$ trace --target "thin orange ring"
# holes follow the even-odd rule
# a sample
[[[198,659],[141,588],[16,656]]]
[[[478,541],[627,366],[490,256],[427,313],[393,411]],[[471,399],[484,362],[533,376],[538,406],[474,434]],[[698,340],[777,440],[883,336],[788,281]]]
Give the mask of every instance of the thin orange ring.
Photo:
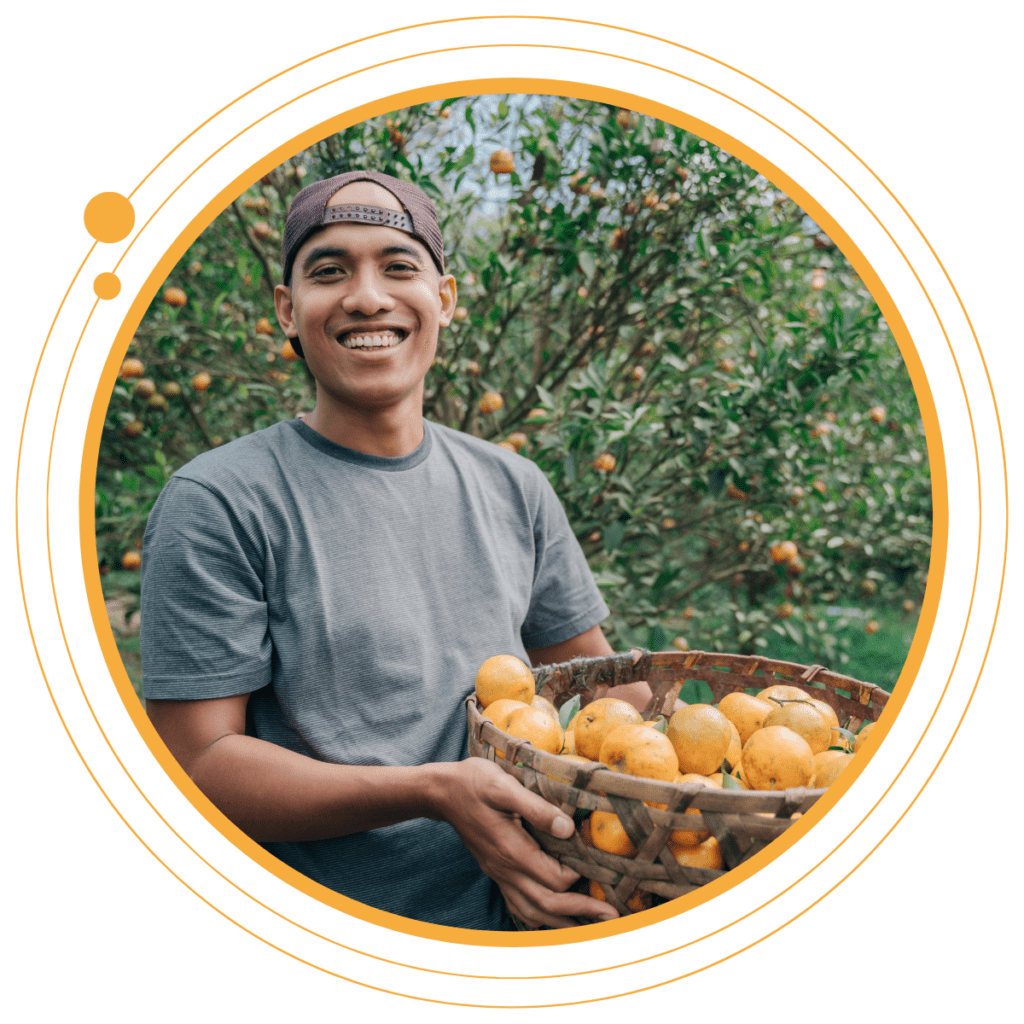
[[[24,438],[24,429],[25,425],[23,422],[23,440]],[[54,421],[54,432],[55,434],[55,430],[56,424]],[[1000,427],[1000,441],[1001,439],[1001,425]],[[48,333],[47,337],[47,341],[48,340],[50,335]],[[1001,585],[1000,587],[1000,599],[1001,597]],[[20,446],[19,448],[19,459],[20,457]],[[56,317],[54,317],[54,324],[56,320]],[[994,401],[994,393],[992,396],[993,398],[993,403]],[[34,376],[33,385],[35,382],[35,378]],[[52,571],[52,562],[51,564],[51,573]],[[51,332],[49,333],[52,333],[52,324],[51,327]],[[59,314],[59,308],[57,314],[58,316]],[[963,378],[962,380],[962,388],[963,386]],[[31,400],[31,392],[30,394],[30,402]],[[1004,459],[1004,467],[1005,465],[1005,457]],[[20,570],[20,562],[19,564],[19,572]],[[26,607],[26,609],[28,615],[28,610]],[[987,649],[986,651],[986,658],[987,656]],[[37,659],[38,657],[38,650],[37,652]],[[28,406],[27,408],[27,414],[28,412]],[[946,274],[948,280],[948,273],[947,275]],[[973,331],[973,326],[972,328],[972,333]],[[990,392],[991,390],[991,385],[990,387]],[[54,600],[55,598],[55,593],[54,595]],[[980,672],[979,674],[979,679],[980,677]],[[941,758],[940,760],[939,764],[940,762],[941,764]],[[996,610],[996,614],[997,616],[997,612]],[[994,629],[994,625],[993,623],[993,627]],[[70,655],[70,651],[69,649],[69,653]],[[976,686],[977,688],[977,684],[976,682]],[[934,254],[934,249],[933,252]],[[74,281],[73,284],[74,286]],[[38,366],[37,369],[38,371]],[[947,748],[948,750],[948,745]]]

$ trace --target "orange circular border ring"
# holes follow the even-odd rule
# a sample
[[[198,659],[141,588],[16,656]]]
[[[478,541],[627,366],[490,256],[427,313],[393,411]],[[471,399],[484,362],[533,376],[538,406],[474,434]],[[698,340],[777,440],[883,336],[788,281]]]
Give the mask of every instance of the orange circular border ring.
[[[507,79],[501,79],[503,80],[492,82],[487,82],[485,88],[481,88],[481,83],[477,82],[471,83],[446,83],[442,86],[432,88],[428,90],[409,90],[401,94],[400,97],[405,99],[403,103],[399,101],[398,105],[407,105],[407,103],[429,98],[437,98],[443,95],[453,95],[453,86],[457,88],[462,88],[462,94],[468,94],[475,90],[466,87],[471,85],[477,88],[480,88],[480,91],[532,91],[536,92],[547,91],[555,91],[561,94],[577,95],[583,98],[597,98],[598,92],[605,101],[611,101],[616,103],[616,105],[631,105],[633,109],[638,110],[655,117],[659,117],[676,124],[680,124],[682,121],[682,127],[690,127],[685,123],[687,120],[693,123],[696,119],[689,118],[681,112],[675,112],[663,104],[654,103],[641,97],[631,96],[631,95],[620,90],[612,89],[606,89],[598,87],[587,86],[583,86],[579,83],[552,83],[544,82],[545,85],[551,86],[551,88],[537,88],[538,84],[542,84],[535,80],[529,80],[525,83],[518,81],[511,82]],[[895,823],[888,829],[885,835],[869,852],[842,880],[829,888],[825,893],[805,908],[801,913],[796,915],[790,920],[791,922],[795,920],[823,898],[827,893],[832,891],[840,885],[842,885],[850,875],[862,863],[887,839],[891,832],[907,813],[920,794],[931,779],[938,767],[949,748],[952,742],[955,738],[956,732],[963,721],[963,715],[957,724],[957,726],[946,745],[942,755],[937,762],[931,773],[919,792],[917,797],[916,795],[913,801],[910,802],[897,819]],[[790,886],[780,892],[777,896],[763,904],[759,907],[734,922],[727,925],[713,933],[709,934],[716,934],[719,932],[723,931],[742,920],[754,914],[769,902],[772,902],[786,892],[792,889],[806,878],[808,877],[810,873],[827,860],[831,854],[829,853],[826,857],[822,858],[811,870],[807,872]],[[118,333],[118,337],[111,351],[112,358],[108,358],[108,365],[105,365],[101,382],[109,377],[109,371],[112,364],[120,365],[120,356],[114,358],[114,350],[123,348],[121,342],[126,349],[128,339],[125,335],[124,329],[120,330]],[[929,727],[934,720],[935,716],[948,688],[950,681],[952,677],[952,673],[955,668],[955,662],[946,681],[946,684],[939,698],[936,708],[929,723],[919,740],[914,746],[914,747],[904,764],[904,769],[919,748]],[[697,132],[713,139],[716,133],[723,139],[724,147],[728,148],[728,150],[738,156],[742,156],[743,146],[735,140],[729,141],[725,141],[724,133],[718,132],[715,129],[710,131],[701,131]],[[65,299],[62,300],[56,314],[53,319],[53,323],[51,324],[50,331],[47,336],[47,342],[56,324],[57,319],[63,306],[67,300],[67,298],[78,279],[78,277],[81,273],[89,256],[96,246],[90,248],[85,260],[83,262],[75,276],[65,295]],[[302,133],[298,136],[293,137],[284,147],[291,146],[291,151],[288,155],[290,156],[297,148],[302,147],[300,142],[298,146],[294,144],[297,140],[311,133],[318,133],[315,137],[321,137],[328,132],[322,131],[324,124],[315,126],[307,131]],[[79,345],[81,344],[95,308],[95,303],[87,316],[77,343],[75,350],[72,355],[65,381],[65,387],[67,384]],[[937,612],[938,602],[937,592],[935,586],[930,586],[928,595],[926,595],[926,605],[931,615],[931,621],[934,625],[934,619]],[[163,207],[167,201],[165,200],[142,226],[136,233],[134,238],[117,263],[115,269],[119,267],[131,246],[145,229],[153,220],[156,215]],[[364,119],[364,117],[372,116],[369,112],[363,109],[359,109],[357,116],[352,116],[353,112],[351,111],[332,119],[332,122],[336,122],[341,121],[347,118],[353,123],[356,121]],[[88,506],[89,518],[89,522],[83,521],[83,540],[85,540],[85,536],[91,521],[92,500],[91,489],[91,485],[87,484],[84,490],[88,490],[88,502],[81,503]],[[369,106],[380,106],[380,112],[395,109],[395,105],[396,97],[388,97],[386,103],[384,99],[374,104],[366,104]],[[949,348],[951,356],[955,361],[955,355],[952,351],[952,348],[947,334],[936,309],[929,296],[930,302],[941,330],[946,338],[947,345]],[[102,787],[97,779],[82,756],[74,739],[69,730],[69,738],[75,747],[83,761],[93,780],[102,793]],[[50,453],[52,458],[52,447],[56,432],[57,423],[59,416],[59,403],[54,417],[52,430],[50,440]],[[956,295],[957,301],[963,310],[969,324],[970,326],[970,318],[964,308],[963,303],[956,293],[951,281],[949,279],[944,267],[942,267],[943,272],[945,275],[950,287]],[[570,1006],[582,1004],[582,1002],[595,1001],[593,1000],[581,999],[579,1000],[572,1000],[568,1001],[563,1004],[544,1004],[538,1006]],[[151,274],[151,279],[147,279],[146,283],[137,295],[135,300],[132,304],[132,310],[136,307],[139,301],[139,298],[147,289],[152,283],[153,274]],[[97,728],[104,739],[109,745],[112,753],[117,758],[118,756],[109,740],[106,737],[101,726],[93,713],[94,720]],[[109,666],[112,670],[112,674],[115,678],[116,685],[118,684],[117,673],[115,670],[120,667],[120,662],[115,666],[110,665],[109,651],[104,649],[103,652]],[[49,480],[47,476],[47,507],[46,511],[47,517],[47,552],[49,556],[49,503],[49,492],[48,488]],[[833,228],[828,230],[828,233],[838,241],[844,238],[845,234],[840,227],[840,229]],[[29,409],[31,405],[32,393],[30,390],[29,399],[26,405],[26,410],[25,417],[23,421],[23,434],[22,441],[24,444],[24,432],[28,419]],[[893,781],[879,800],[874,807],[878,807],[890,792],[893,785],[902,773],[903,768]],[[428,999],[424,1001],[431,1001],[440,1002],[445,1005],[464,1006],[470,1006],[470,1004],[463,1004],[463,1002],[454,1002],[450,1000]],[[145,796],[141,789],[130,775],[126,766],[120,762],[120,758],[117,759],[121,765],[122,769],[136,787],[138,791],[143,797],[145,800]],[[83,460],[83,479],[87,478],[89,471],[89,453],[85,453]],[[915,667],[911,665],[913,659],[914,653],[913,649],[911,649],[911,654],[908,660],[908,665],[914,673],[916,668],[920,668],[920,661],[923,656],[923,650],[919,650],[918,652],[921,656],[918,660],[918,665]],[[537,942],[525,943],[521,942],[517,943],[512,942],[506,943],[510,945],[548,945],[561,944],[551,941],[546,942]],[[687,946],[692,945],[700,941],[700,939],[696,939],[670,950],[665,950],[664,952],[656,955],[665,955],[670,952],[676,951]],[[778,125],[772,125],[777,129],[790,138],[798,144],[803,145],[796,137],[787,132]],[[88,588],[89,592],[89,599],[90,607],[95,618],[96,610],[94,606],[94,595],[92,592],[93,588]],[[196,227],[196,223],[194,219],[179,235],[179,240],[183,238],[187,232]],[[918,276],[919,283],[927,297],[927,290],[925,290],[924,285],[921,281],[920,277],[913,269],[909,261],[904,254],[904,259],[916,277]],[[224,189],[222,195],[233,188],[236,195],[243,189],[234,187],[238,182],[233,182]],[[876,215],[876,219],[883,228],[888,233],[891,240],[898,250],[899,247],[892,235],[881,222]],[[68,654],[74,671],[74,659],[70,647],[67,642],[67,636],[65,636],[66,647],[68,648]],[[138,835],[127,821],[122,815],[122,820],[124,820],[127,827],[131,829],[138,840],[145,845],[144,841]],[[59,622],[59,606],[55,589],[54,586],[53,593],[54,605],[56,608]],[[625,967],[630,965],[619,965],[597,969],[597,971],[608,971],[617,969],[619,967]],[[270,161],[273,155],[270,154],[253,167],[258,167],[263,165]],[[919,227],[915,225],[910,217],[909,219],[909,214],[906,214],[911,223],[928,245],[927,240],[924,236]],[[37,647],[36,654],[39,661],[40,669],[43,673],[45,680],[46,676],[45,671],[42,664],[42,660]],[[25,609],[28,622],[29,620],[30,631],[32,630],[31,617],[29,610],[27,600],[26,602]],[[607,928],[607,926],[589,926],[583,931],[602,930]],[[976,345],[978,345],[978,350],[984,363],[984,357],[981,353],[980,345],[977,340],[977,336],[974,333],[973,325],[971,325],[971,331],[975,338]],[[796,842],[807,828],[805,825],[798,835],[793,836],[791,843],[786,845],[792,845],[792,842]],[[682,975],[677,978],[669,979],[661,984],[670,984],[690,975]],[[39,368],[47,346],[44,343],[43,350],[40,355],[40,361],[36,369],[36,376],[38,376]],[[905,668],[902,677],[899,689],[903,687],[905,679],[910,674]],[[82,684],[81,679],[78,679],[79,685],[82,691],[82,694],[88,704],[88,697]],[[855,832],[866,819],[867,815],[851,830],[850,836],[852,836]],[[977,689],[978,683],[980,679],[981,671],[979,671],[978,676],[975,682],[974,688],[971,695],[972,699]],[[595,933],[587,938],[599,938],[606,934],[610,934],[606,931],[601,931],[600,934]],[[613,998],[620,997],[627,994],[633,994],[628,992],[623,992],[604,997],[607,998]],[[191,890],[183,880],[179,879],[182,883],[197,895],[201,899],[208,903],[210,902],[207,900],[194,890]],[[775,929],[774,931],[769,933],[758,940],[760,942],[774,934],[775,934],[781,929]],[[410,998],[418,999],[423,997],[402,993],[396,992],[392,994],[403,995]],[[143,184],[145,179],[132,190],[131,197],[135,196],[139,188]],[[745,108],[751,113],[763,120],[768,120],[764,118],[751,108]],[[55,699],[51,691],[49,691],[58,715],[61,715]],[[771,174],[766,175],[776,184],[779,184],[779,178]],[[238,922],[234,923],[234,924],[258,938],[260,938],[251,932]],[[890,324],[895,325],[899,323],[898,313],[897,316],[890,319]],[[83,546],[83,560],[86,565],[88,564],[87,552]],[[461,977],[485,977],[487,976],[467,975],[457,975],[454,971],[450,974]],[[757,168],[758,170],[762,170],[757,161],[751,160],[747,161]],[[415,967],[414,965],[400,965],[414,970],[430,970]],[[884,183],[881,180],[874,172],[867,168],[871,175],[877,179],[885,187]],[[18,549],[18,564],[19,572],[22,571],[22,563],[20,563],[20,549]],[[747,948],[752,948],[750,946],[758,943],[753,943],[747,946],[746,946],[732,954],[733,956]],[[878,298],[881,293],[871,286],[871,292]],[[818,222],[823,224],[827,227],[827,217],[823,216]],[[994,393],[991,389],[991,383],[989,379],[989,386],[994,407],[995,399]],[[1004,554],[1004,566],[1001,567],[1005,578],[1006,564],[1006,554]],[[971,415],[970,410],[970,406],[965,387],[965,401],[968,402],[969,417]],[[919,629],[919,636],[915,637],[914,644],[918,644],[921,637],[921,633]],[[930,435],[929,440],[930,453],[933,451],[933,445],[931,436]],[[53,578],[53,572],[52,561],[50,561],[51,585]],[[363,953],[377,959],[386,959],[383,957],[378,957],[370,953]],[[163,279],[161,278],[153,288],[153,293],[156,293],[156,288]],[[308,965],[318,970],[325,970],[325,969],[312,964]],[[844,181],[843,183],[850,189],[852,195],[856,196],[852,188]],[[934,254],[934,250],[932,250],[933,255],[941,268],[941,263],[938,259],[937,255]],[[387,991],[376,986],[366,986],[381,991]],[[846,842],[847,841],[845,840],[837,846],[833,852],[841,847]],[[352,979],[345,979],[357,984],[365,984]],[[618,55],[610,53],[604,54],[609,57],[617,57]],[[970,707],[970,699],[964,712],[964,716]],[[96,574],[95,585],[98,590],[98,574]],[[874,748],[876,748],[881,741],[881,738],[874,743]],[[165,820],[164,822],[173,832],[173,827]],[[287,955],[294,955],[281,948],[281,951]],[[418,98],[412,98],[414,93],[421,93],[423,94],[416,97]],[[90,419],[90,427],[93,426],[94,415]],[[130,315],[126,317],[126,324],[130,322],[131,317]],[[657,69],[664,71],[668,74],[675,74],[665,69]],[[860,197],[856,197],[865,207],[867,209],[866,204],[864,204]],[[1000,445],[1002,444],[1001,425],[1000,426]],[[976,457],[977,459],[977,440],[975,436]],[[977,575],[978,567],[976,564],[975,578],[977,581]],[[922,613],[924,619],[926,614],[926,610],[924,607]],[[704,970],[714,965],[710,964],[700,970]],[[898,204],[898,200],[893,196],[894,201],[902,208],[901,204]],[[491,945],[495,943],[489,942],[483,943],[478,943],[481,944]],[[465,941],[465,937],[461,936],[458,941]],[[961,649],[963,649],[964,638],[962,636]],[[197,851],[193,851],[198,856],[203,859],[201,855]],[[787,188],[783,188],[783,190],[790,191],[790,196],[794,194]],[[432,93],[432,95],[428,96],[424,93],[428,91]],[[251,169],[246,172],[248,176],[252,174]],[[304,927],[293,922],[299,929]],[[178,147],[184,143],[187,139],[187,136],[179,145]],[[837,801],[831,800],[829,802],[829,806]],[[102,392],[102,388],[97,389],[97,394]],[[841,243],[841,247],[846,251],[844,247],[846,243]],[[1004,453],[1004,469],[1006,465],[1005,456],[1005,450]],[[992,630],[994,631],[995,622],[993,619]],[[578,939],[574,941],[587,941],[587,939]],[[440,973],[445,974],[450,972],[429,972],[432,973]],[[934,557],[935,546],[933,542],[933,559]],[[88,579],[89,568],[86,569],[87,579]],[[837,794],[836,799],[837,800],[843,794]],[[844,788],[844,792],[849,787],[848,783]],[[62,621],[60,624],[61,632],[63,631]],[[255,902],[260,903],[255,898],[250,896]],[[714,963],[722,963],[722,959],[720,959]],[[905,700],[906,693],[903,691],[903,699]],[[805,112],[801,112],[799,112],[810,118]],[[996,618],[998,613],[998,605],[996,608]],[[886,727],[886,730],[891,724],[891,720]],[[827,131],[824,127],[819,124],[818,126]],[[63,395],[63,390],[61,390],[61,402]],[[919,390],[919,400],[921,400],[921,393]],[[991,636],[989,636],[989,646],[991,642]],[[996,408],[996,416],[998,419],[997,406]],[[207,221],[212,220],[212,216],[210,216]],[[24,595],[24,580],[23,582],[23,597]],[[967,624],[965,624],[965,635],[967,628]],[[266,908],[275,913],[277,913],[270,908]],[[92,567],[93,574],[95,572],[94,566]],[[984,668],[984,663],[982,663],[981,670]],[[820,817],[820,813],[813,819],[816,820],[816,817]],[[714,893],[712,896],[707,897],[708,899],[713,898]],[[463,930],[453,930],[452,931],[460,932]],[[335,940],[327,939],[330,943]],[[412,57],[401,58],[404,59],[411,59]],[[155,267],[155,274],[159,272]],[[1001,579],[1000,581],[1000,595],[1001,593]],[[790,831],[796,831],[797,825],[796,827]],[[20,444],[19,446],[19,459],[20,457]],[[969,614],[968,622],[970,622],[970,612]],[[33,640],[35,645],[35,638],[33,634]],[[211,866],[213,865],[208,865],[214,870],[217,870]],[[474,1004],[471,1006],[484,1006]],[[868,210],[873,216],[874,215],[872,211]],[[34,375],[33,386],[36,378]],[[662,40],[665,42],[672,42],[667,40]],[[219,151],[216,151],[209,159]],[[915,380],[915,386],[919,382]],[[180,836],[181,842],[185,842]],[[684,912],[685,908],[684,909],[677,912]],[[510,83],[512,85],[511,90],[509,87]],[[908,333],[905,338],[909,339]],[[701,54],[701,56],[708,56],[705,54]],[[68,726],[65,723],[66,731]],[[692,902],[689,906],[695,905]],[[633,991],[640,991],[638,988]],[[415,54],[412,56],[417,56],[420,54]],[[620,57],[620,59],[627,59],[629,58],[624,58]],[[287,75],[287,71],[282,73]],[[524,84],[527,88],[522,88]],[[849,146],[845,148],[849,151]],[[128,332],[128,337],[130,337],[130,332]],[[962,377],[962,387],[963,385],[963,375]],[[275,946],[273,948],[279,948],[281,947]],[[63,722],[62,715],[60,720]],[[697,973],[695,972],[690,972],[690,974]],[[658,986],[648,986],[651,987],[660,987]],[[674,46],[679,44],[670,44]],[[794,106],[796,105],[791,103],[790,105]],[[850,240],[850,244],[852,245],[852,240]],[[160,264],[163,265],[163,259]],[[18,473],[20,468],[18,464]],[[113,638],[111,638],[111,642],[113,643]],[[398,919],[399,921],[403,921],[403,919]],[[551,977],[560,977],[556,975]],[[315,59],[313,56],[310,60]],[[745,76],[743,77],[750,78],[749,76]],[[699,85],[703,83],[695,83]],[[612,99],[607,97],[615,97]],[[854,153],[853,157],[857,157]],[[273,161],[277,163],[281,161]],[[834,170],[833,174],[837,174]],[[878,285],[882,285],[880,281]],[[973,425],[973,417],[972,419],[972,427]],[[87,440],[87,448],[88,446],[88,438]],[[82,489],[80,487],[80,495]],[[101,599],[100,601],[100,609],[101,607]],[[50,685],[47,683],[48,689]],[[787,926],[790,922],[786,922]],[[646,957],[650,959],[654,957]],[[724,957],[728,959],[732,957]],[[395,962],[387,962],[391,964]],[[334,972],[326,972],[330,974]],[[496,978],[499,976],[491,976]],[[474,19],[466,19],[469,20],[476,20]],[[794,108],[799,111],[799,108]],[[808,147],[804,146],[805,150]],[[89,705],[90,709],[91,712],[91,705]],[[690,82],[695,81],[691,79]],[[757,84],[762,85],[762,83],[758,83]],[[775,90],[768,90],[773,92]],[[986,375],[987,373],[987,366],[986,368]],[[93,468],[94,466],[94,459],[93,461]],[[987,656],[987,649],[986,651],[986,658]],[[782,852],[780,849],[778,853]],[[714,59],[709,57],[708,59]],[[768,88],[766,85],[764,88]],[[591,93],[590,90],[594,90]],[[798,186],[797,190],[800,190]],[[215,906],[214,909],[218,909]],[[407,934],[411,934],[408,931]],[[396,963],[395,966],[399,966]],[[342,977],[339,974],[338,977]],[[255,90],[250,90],[251,92]],[[279,151],[274,151],[275,153]],[[95,408],[93,412],[95,413]],[[937,418],[935,422],[937,423]],[[113,807],[113,802],[111,802]],[[403,931],[407,930],[401,929]],[[728,97],[731,100],[731,97]],[[929,247],[931,249],[930,244]]]

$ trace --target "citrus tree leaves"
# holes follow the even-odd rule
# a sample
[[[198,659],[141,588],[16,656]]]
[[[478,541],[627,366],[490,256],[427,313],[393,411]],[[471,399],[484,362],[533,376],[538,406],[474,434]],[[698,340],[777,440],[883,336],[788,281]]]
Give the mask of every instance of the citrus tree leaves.
[[[148,511],[168,474],[204,449],[310,408],[315,392],[302,363],[285,361],[272,303],[281,233],[290,197],[310,180],[369,165],[415,182],[435,198],[464,316],[447,328],[425,383],[425,414],[436,421],[496,442],[521,433],[520,455],[535,462],[555,487],[613,614],[607,626],[613,645],[667,647],[679,636],[696,648],[754,653],[783,638],[815,659],[841,670],[848,607],[918,605],[927,571],[931,530],[930,480],[920,416],[905,367],[878,307],[844,256],[788,197],[743,162],[676,126],[602,105],[554,96],[460,97],[392,112],[328,137],[254,183],[195,242],[167,281],[187,294],[185,306],[154,300],[131,349],[157,387],[180,386],[162,409],[119,381],[107,412],[97,482],[97,539],[101,562],[110,569],[141,537]],[[769,548],[780,538],[792,538],[800,553],[796,565],[773,564]],[[488,158],[496,148],[512,151],[517,174],[494,174]],[[503,395],[499,412],[483,413],[479,402],[487,390]],[[213,378],[204,392],[189,386],[199,370]]]

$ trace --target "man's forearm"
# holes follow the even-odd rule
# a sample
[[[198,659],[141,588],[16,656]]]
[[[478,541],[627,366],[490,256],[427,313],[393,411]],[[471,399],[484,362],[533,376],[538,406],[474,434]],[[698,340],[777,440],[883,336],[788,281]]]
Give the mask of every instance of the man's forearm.
[[[374,767],[339,765],[320,762],[271,743],[249,736],[229,733],[211,744],[193,764],[191,776],[196,785],[228,818],[252,838],[260,842],[317,840],[369,830],[416,817],[438,817],[438,807],[453,766],[434,763],[417,767]]]

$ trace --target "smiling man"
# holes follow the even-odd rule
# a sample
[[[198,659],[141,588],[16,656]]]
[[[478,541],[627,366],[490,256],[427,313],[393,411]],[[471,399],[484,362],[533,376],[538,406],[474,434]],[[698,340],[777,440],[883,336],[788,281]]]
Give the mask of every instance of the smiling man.
[[[456,306],[456,282],[447,272],[434,204],[415,186],[373,171],[356,171],[313,184],[295,196],[283,239],[283,282],[274,295],[280,324],[316,380],[316,408],[303,420],[280,423],[200,456],[174,474],[150,515],[143,556],[142,641],[144,686],[149,716],[170,750],[196,784],[229,819],[291,867],[339,893],[404,917],[465,928],[506,928],[506,906],[533,927],[616,916],[607,904],[567,891],[577,877],[544,854],[520,824],[520,817],[558,837],[571,834],[572,821],[486,760],[465,757],[465,699],[481,662],[503,652],[539,663],[612,653],[597,623],[608,614],[558,500],[535,464],[494,445],[423,420],[424,378]],[[641,705],[650,693],[642,683],[621,693]]]

